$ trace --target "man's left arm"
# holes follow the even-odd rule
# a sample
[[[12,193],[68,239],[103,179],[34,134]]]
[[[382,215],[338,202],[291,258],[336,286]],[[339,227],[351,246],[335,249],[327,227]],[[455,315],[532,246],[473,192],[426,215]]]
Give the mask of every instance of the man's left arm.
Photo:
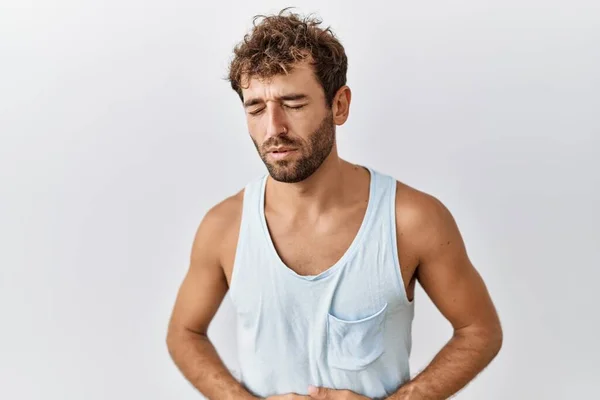
[[[416,275],[417,279],[434,304],[453,327],[453,336],[437,354],[426,368],[412,380],[400,388],[389,400],[447,399],[467,385],[472,380],[486,367],[499,352],[503,341],[502,331],[498,316],[485,284],[468,257],[463,240],[453,216],[443,204],[433,197],[425,195],[420,208],[419,224],[410,229],[414,235],[413,244],[419,259]]]

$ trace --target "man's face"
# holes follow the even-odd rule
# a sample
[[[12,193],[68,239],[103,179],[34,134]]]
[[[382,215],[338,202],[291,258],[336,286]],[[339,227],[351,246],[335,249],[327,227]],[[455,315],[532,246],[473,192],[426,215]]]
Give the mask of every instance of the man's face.
[[[335,142],[335,127],[331,110],[327,107],[323,90],[315,77],[311,66],[307,63],[298,64],[288,75],[279,75],[266,80],[252,78],[242,91],[249,132],[259,154],[270,174],[277,181],[292,183],[304,180],[313,174],[330,154]]]

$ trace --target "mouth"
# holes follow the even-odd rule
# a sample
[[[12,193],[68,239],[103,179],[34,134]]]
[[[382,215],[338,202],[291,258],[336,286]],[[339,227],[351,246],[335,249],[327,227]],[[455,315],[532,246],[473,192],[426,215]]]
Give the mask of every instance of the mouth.
[[[276,159],[282,159],[287,157],[297,151],[297,149],[290,148],[284,147],[280,147],[282,148],[277,148],[269,150],[268,153],[270,156]]]

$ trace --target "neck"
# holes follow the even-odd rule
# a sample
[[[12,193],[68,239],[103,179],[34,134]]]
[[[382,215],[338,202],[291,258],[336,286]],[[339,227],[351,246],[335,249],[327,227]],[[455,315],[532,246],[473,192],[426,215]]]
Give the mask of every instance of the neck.
[[[279,210],[285,209],[286,212],[319,214],[341,203],[350,189],[348,176],[356,167],[339,158],[334,150],[330,155],[316,171],[308,178],[301,182],[295,183],[285,183],[276,181],[268,176],[266,195]]]

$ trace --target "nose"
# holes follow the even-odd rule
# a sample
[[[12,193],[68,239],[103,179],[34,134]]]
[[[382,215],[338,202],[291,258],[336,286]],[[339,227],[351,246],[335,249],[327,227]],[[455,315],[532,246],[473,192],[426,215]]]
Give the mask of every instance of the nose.
[[[287,122],[285,117],[285,113],[279,105],[275,105],[272,107],[267,107],[267,125],[265,141],[272,137],[281,135],[287,133]]]

